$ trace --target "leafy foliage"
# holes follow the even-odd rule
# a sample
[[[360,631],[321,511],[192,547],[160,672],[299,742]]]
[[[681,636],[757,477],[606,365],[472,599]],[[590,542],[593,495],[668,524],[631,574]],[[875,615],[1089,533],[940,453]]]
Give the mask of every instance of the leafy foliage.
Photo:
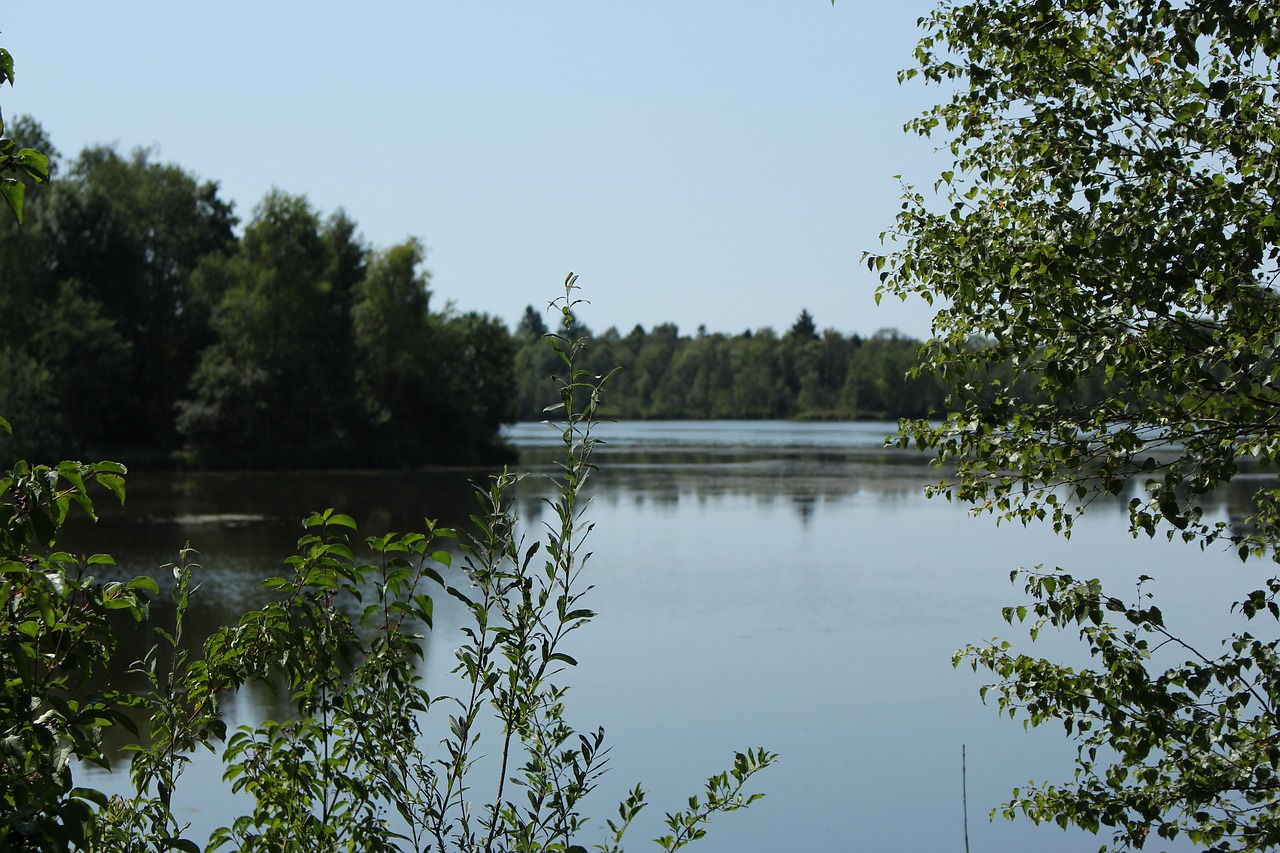
[[[201,850],[172,811],[173,795],[192,751],[224,742],[225,781],[251,798],[252,807],[212,834],[209,849],[292,850],[584,851],[578,840],[588,828],[583,803],[606,768],[608,752],[602,727],[578,730],[570,720],[564,672],[575,665],[568,639],[592,620],[583,579],[591,524],[585,514],[602,379],[579,366],[585,341],[556,333],[550,341],[562,364],[560,402],[549,410],[564,439],[551,520],[532,542],[509,507],[519,476],[504,471],[477,492],[476,531],[454,548],[458,534],[427,521],[422,531],[374,536],[355,543],[356,520],[330,509],[312,514],[283,574],[263,582],[276,598],[210,637],[197,657],[182,642],[183,619],[199,573],[189,550],[173,568],[174,622],[156,629],[157,644],[133,667],[146,686],[138,694],[96,689],[93,680],[118,652],[119,626],[106,618],[117,609],[141,624],[160,585],[152,578],[102,584],[86,576],[88,567],[112,565],[109,557],[52,553],[59,527],[73,503],[93,514],[87,489],[95,481],[123,499],[123,468],[113,463],[32,468],[21,462],[1,484],[8,500],[0,506],[0,700],[0,848],[20,850]],[[744,808],[759,797],[747,784],[776,757],[759,748],[737,755],[731,769],[708,779],[704,794],[665,819],[671,833],[656,840],[665,851],[677,850],[702,837],[712,816]],[[113,798],[73,784],[73,760],[106,763],[100,733],[111,726],[139,735],[129,712],[149,721],[147,735],[131,746],[133,795]],[[457,692],[427,691],[420,668],[434,617],[432,590],[442,590],[464,608],[462,641],[456,651]],[[226,732],[219,698],[251,682],[287,692],[293,715]],[[600,848],[619,852],[627,827],[645,807],[645,793],[637,786],[620,806]],[[565,331],[575,327],[575,276],[559,304]]]
[[[866,258],[882,279],[881,295],[920,296],[939,306],[922,373],[938,375],[954,388],[946,422],[905,424],[899,442],[932,449],[956,474],[934,491],[1005,519],[1046,520],[1064,534],[1097,496],[1127,496],[1130,531],[1205,546],[1230,545],[1242,557],[1280,558],[1280,492],[1273,477],[1280,450],[1276,421],[1280,303],[1274,295],[1280,264],[1280,176],[1274,149],[1280,137],[1280,13],[1269,3],[1131,0],[983,3],[943,6],[924,20],[916,67],[902,74],[946,86],[950,98],[907,125],[921,136],[940,134],[955,163],[935,184],[942,206],[910,186],[889,241],[900,242],[891,253]],[[1186,647],[1150,602],[1130,606],[1103,594],[1095,581],[1032,571],[1027,581],[1039,627],[1076,628],[1097,663],[1085,671],[1014,653],[1002,644],[967,649],[969,662],[996,673],[1002,706],[1023,711],[1032,725],[1059,720],[1081,744],[1075,781],[1018,791],[1008,811],[1095,831],[1108,826],[1116,849],[1183,834],[1212,850],[1273,848],[1280,843],[1280,801],[1273,779],[1280,766],[1275,625],[1277,580],[1263,580],[1239,608],[1252,625],[1226,640],[1222,656]],[[1205,513],[1206,497],[1245,471],[1257,472],[1256,509],[1246,523],[1233,525]]]
[[[50,176],[50,165],[48,156],[35,148],[20,146],[15,139],[5,136],[5,124],[0,116],[0,193],[18,224],[23,223],[26,189],[29,182],[46,183]],[[11,54],[5,48],[0,48],[0,86],[7,82],[12,86],[14,82],[14,62]]]
[[[1280,791],[1274,710],[1280,701],[1278,641],[1243,632],[1230,638],[1220,654],[1188,644],[1165,625],[1163,614],[1145,592],[1133,604],[1105,594],[1097,580],[1075,578],[1063,571],[1023,573],[1033,606],[1005,608],[1005,619],[1012,623],[1033,616],[1032,637],[1047,628],[1076,630],[1097,664],[1080,670],[1013,651],[1007,640],[971,647],[955,656],[999,675],[998,706],[1012,716],[1022,713],[1031,726],[1057,722],[1077,741],[1077,774],[1073,783],[1019,789],[1001,811],[1007,818],[1022,814],[1036,821],[1075,825],[1092,832],[1113,826],[1115,847],[1141,847],[1149,836],[1170,839],[1182,835],[1207,850],[1272,850],[1280,841],[1271,813]],[[1270,582],[1269,595],[1280,590],[1280,583]]]
[[[94,806],[106,804],[100,793],[74,786],[71,765],[74,760],[105,763],[96,732],[105,725],[132,726],[124,712],[128,700],[92,689],[94,677],[103,672],[117,644],[108,615],[120,610],[139,621],[146,612],[146,593],[158,589],[154,580],[139,578],[127,583],[99,583],[91,573],[114,564],[106,554],[79,557],[54,549],[58,529],[74,504],[93,514],[88,488],[95,483],[123,498],[123,468],[113,463],[82,464],[66,461],[55,468],[18,463],[0,482],[6,500],[0,506],[0,672],[6,674],[0,689],[0,842],[6,849],[56,850],[82,846],[93,836]],[[8,430],[8,423],[0,420],[0,429]]]

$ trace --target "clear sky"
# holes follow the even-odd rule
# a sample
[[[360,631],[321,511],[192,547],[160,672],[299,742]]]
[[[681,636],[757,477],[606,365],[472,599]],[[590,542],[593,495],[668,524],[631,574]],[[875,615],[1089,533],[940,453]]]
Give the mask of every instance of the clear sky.
[[[684,333],[787,326],[806,307],[821,326],[867,334],[892,325],[918,337],[928,333],[930,311],[921,303],[874,305],[875,278],[859,261],[896,214],[901,189],[895,174],[928,188],[944,166],[932,143],[904,135],[901,125],[940,94],[917,83],[898,85],[895,72],[911,64],[917,19],[935,4],[916,0],[652,0],[497,0],[493,2],[335,2],[280,0],[193,2],[65,0],[13,5],[0,19],[0,43],[14,54],[17,85],[0,93],[4,114],[30,113],[41,121],[64,156],[95,143],[153,147],[161,159],[217,182],[243,221],[271,186],[306,195],[323,214],[344,207],[374,246],[389,246],[413,234],[425,242],[436,302],[493,313],[513,324],[527,303],[545,307],[569,270],[579,273],[591,304],[584,318],[593,329],[674,321]]]

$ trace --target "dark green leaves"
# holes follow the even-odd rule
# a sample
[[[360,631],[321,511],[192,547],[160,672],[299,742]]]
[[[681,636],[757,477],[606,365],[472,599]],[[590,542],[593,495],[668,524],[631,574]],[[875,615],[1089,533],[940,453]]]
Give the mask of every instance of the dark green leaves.
[[[1098,4],[1021,2],[944,5],[924,20],[914,76],[949,84],[949,98],[907,126],[918,135],[942,134],[954,160],[935,186],[936,200],[909,188],[890,238],[902,249],[866,260],[881,276],[881,292],[940,303],[925,368],[952,386],[951,413],[944,421],[904,423],[898,443],[929,448],[956,473],[936,490],[1005,520],[1050,522],[1064,536],[1094,501],[1125,496],[1130,532],[1209,547],[1228,542],[1244,558],[1280,559],[1279,386],[1280,303],[1275,288],[1280,249],[1274,224],[1280,184],[1275,155],[1280,109],[1273,86],[1280,73],[1280,12],[1272,2],[1160,4],[1134,0]],[[1213,850],[1270,848],[1280,834],[1275,756],[1278,665],[1274,625],[1266,636],[1234,635],[1222,655],[1185,645],[1144,591],[1131,603],[1106,596],[1097,583],[1036,571],[1026,578],[1031,603],[1006,609],[1007,620],[1077,634],[1093,664],[1081,670],[1011,651],[1005,642],[969,648],[964,657],[996,674],[1000,708],[1033,724],[1060,723],[1079,746],[1075,781],[1020,790],[1004,812],[1111,834],[1116,849],[1184,835]],[[1214,519],[1217,491],[1247,471],[1254,486],[1248,518]],[[1245,617],[1278,612],[1271,581],[1240,604]]]
[[[49,180],[49,160],[45,155],[31,148],[16,150],[16,144],[11,139],[0,139],[0,176],[7,172],[17,173],[19,177],[0,177],[0,191],[18,223],[22,224],[26,186],[25,179],[41,184]]]
[[[778,756],[761,748],[735,754],[734,765],[730,771],[713,776],[708,779],[703,797],[691,796],[688,800],[688,808],[683,811],[665,815],[665,825],[671,832],[654,840],[666,851],[676,851],[705,836],[707,822],[717,813],[734,811],[748,806],[765,795],[758,793],[747,795],[742,793],[746,783],[754,774],[776,762]],[[623,811],[624,817],[630,817]]]
[[[22,224],[25,198],[26,180],[44,184],[49,178],[49,161],[45,155],[31,148],[17,149],[16,143],[11,139],[0,137],[0,193],[18,223]],[[12,55],[6,50],[0,47],[0,86],[5,82],[14,85],[14,65]],[[0,119],[0,136],[4,131],[4,124]],[[8,173],[16,173],[17,177],[7,177]]]

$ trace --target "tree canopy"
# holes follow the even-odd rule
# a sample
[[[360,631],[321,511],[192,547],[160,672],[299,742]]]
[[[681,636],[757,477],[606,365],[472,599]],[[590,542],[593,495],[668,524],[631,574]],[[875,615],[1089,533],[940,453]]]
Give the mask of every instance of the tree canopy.
[[[923,20],[916,67],[902,74],[945,86],[948,98],[907,126],[913,133],[938,137],[955,161],[933,187],[941,200],[909,186],[885,253],[867,257],[882,278],[881,295],[920,296],[939,306],[924,370],[945,378],[954,389],[946,422],[908,425],[900,441],[931,448],[956,474],[938,490],[1005,519],[1048,520],[1068,536],[1074,519],[1102,494],[1123,497],[1133,534],[1165,535],[1204,547],[1232,546],[1242,558],[1280,561],[1280,391],[1280,302],[1275,291],[1280,264],[1280,8],[1268,2],[1138,0],[982,1],[943,6]],[[1280,843],[1280,673],[1275,621],[1280,584],[1270,564],[1239,608],[1246,623],[1221,654],[1187,647],[1148,598],[1130,604],[1106,595],[1097,583],[1051,572],[1026,576],[1037,624],[1077,628],[1098,664],[1082,672],[993,645],[968,650],[968,660],[999,675],[1000,702],[1037,724],[1055,720],[1081,743],[1075,780],[1021,791],[1009,809],[1042,820],[1112,831],[1116,848],[1184,834],[1211,849],[1269,849]],[[1207,496],[1246,471],[1258,476],[1254,512],[1243,523],[1210,516]]]
[[[236,217],[214,181],[201,181],[178,165],[157,163],[152,153],[97,146],[82,151],[49,187],[29,188],[31,154],[0,167],[23,185],[23,223],[0,221],[0,310],[11,319],[0,353],[9,368],[0,378],[0,406],[16,427],[5,446],[20,455],[119,456],[134,464],[168,465],[176,459],[200,465],[402,465],[493,456],[501,423],[511,418],[512,354],[508,331],[493,319],[429,310],[422,248],[414,241],[379,252],[364,243],[354,222],[340,211],[325,217],[304,198],[274,189],[264,198],[238,238]],[[39,123],[20,117],[6,129],[14,141],[0,151],[54,151]],[[471,333],[490,337],[481,343],[463,340]],[[495,406],[495,392],[509,401]]]

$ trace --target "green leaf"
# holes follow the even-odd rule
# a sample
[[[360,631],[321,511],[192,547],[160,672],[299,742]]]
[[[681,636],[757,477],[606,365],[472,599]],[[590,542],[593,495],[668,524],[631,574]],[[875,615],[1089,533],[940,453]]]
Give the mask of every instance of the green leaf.
[[[56,539],[57,526],[47,509],[42,505],[30,506],[29,517],[33,532],[37,540],[46,547],[51,547]]]
[[[164,849],[173,849],[183,851],[183,853],[201,853],[200,847],[194,842],[188,839],[173,837],[166,837],[161,840],[161,844]]]
[[[17,151],[13,156],[14,165],[34,180],[40,183],[46,183],[49,178],[49,161],[47,156],[32,148],[24,148]]]
[[[113,494],[122,505],[125,501],[125,482],[123,477],[113,473],[104,473],[96,476],[95,480]]]
[[[0,182],[0,192],[19,225],[23,223],[23,211],[25,192],[25,186],[21,181],[11,178],[2,178]]]
[[[46,627],[53,627],[56,623],[57,619],[52,606],[52,602],[47,594],[38,594],[34,597],[43,622]]]
[[[102,809],[106,809],[109,805],[109,797],[103,792],[97,789],[81,787],[75,787],[70,791],[69,796],[86,800],[93,803]]]
[[[149,592],[154,595],[158,595],[160,591],[159,584],[155,579],[145,576],[138,576],[128,583],[129,588],[143,590]]]

